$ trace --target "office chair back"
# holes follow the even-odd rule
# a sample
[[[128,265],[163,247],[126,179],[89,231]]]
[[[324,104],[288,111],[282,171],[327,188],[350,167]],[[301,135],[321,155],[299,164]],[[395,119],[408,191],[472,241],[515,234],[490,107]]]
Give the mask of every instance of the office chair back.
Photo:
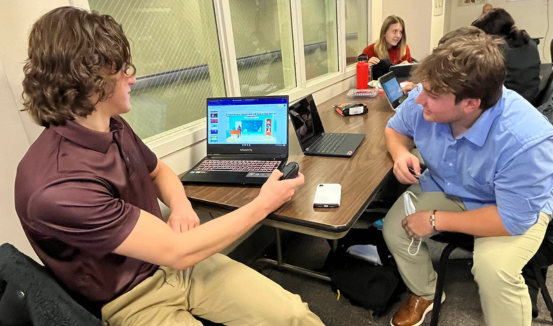
[[[553,72],[549,77],[549,78],[544,89],[538,97],[536,104],[536,108],[549,119],[550,122],[553,122]]]
[[[534,104],[537,109],[544,114],[548,118],[550,122],[553,122],[553,119],[551,119],[551,111],[553,111],[553,73],[551,73],[548,78],[548,79],[544,88],[538,95]],[[553,38],[550,44],[550,54],[553,61]]]

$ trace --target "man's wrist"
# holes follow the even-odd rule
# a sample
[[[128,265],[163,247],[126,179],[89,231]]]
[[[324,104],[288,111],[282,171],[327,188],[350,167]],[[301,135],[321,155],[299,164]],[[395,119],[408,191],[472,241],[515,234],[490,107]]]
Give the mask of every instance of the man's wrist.
[[[185,210],[183,211],[189,210],[193,210],[193,208],[190,202],[186,197],[184,200],[180,200],[176,201],[171,205],[170,206],[171,211],[178,210]]]
[[[271,213],[271,212],[267,204],[262,200],[258,197],[257,197],[249,203],[254,206],[254,211],[259,212],[263,215],[263,219],[264,218]]]
[[[398,158],[404,155],[410,154],[410,149],[409,151],[407,147],[402,146],[402,147],[397,148],[393,155],[391,155],[394,162],[397,161]]]

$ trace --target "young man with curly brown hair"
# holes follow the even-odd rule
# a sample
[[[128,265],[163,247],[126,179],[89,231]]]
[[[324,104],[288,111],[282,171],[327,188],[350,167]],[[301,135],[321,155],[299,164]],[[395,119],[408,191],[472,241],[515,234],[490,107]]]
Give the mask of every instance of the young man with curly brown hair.
[[[16,209],[27,237],[40,259],[72,293],[83,298],[88,303],[101,308],[101,318],[110,325],[202,325],[192,315],[228,325],[323,325],[299,298],[255,271],[218,253],[293,196],[295,188],[304,182],[303,174],[292,180],[279,181],[280,172],[275,171],[252,202],[233,212],[201,225],[176,174],[144,144],[120,115],[130,111],[130,87],[136,82],[129,44],[120,25],[111,17],[71,7],[60,7],[46,14],[35,23],[30,33],[28,58],[24,68],[24,105],[36,122],[46,128],[30,148],[18,167],[15,189]],[[157,198],[172,209],[167,225],[163,222]]]
[[[384,219],[383,231],[386,242],[396,261],[403,279],[412,293],[394,315],[390,325],[409,326],[422,324],[425,315],[431,310],[436,284],[436,276],[425,239],[441,231],[464,233],[475,236],[472,272],[478,285],[486,325],[531,325],[531,306],[527,287],[521,275],[521,270],[537,251],[541,243],[553,209],[553,127],[543,116],[518,94],[504,87],[505,67],[500,42],[480,31],[465,30],[459,35],[449,34],[447,39],[420,63],[413,76],[422,83],[413,90],[389,122],[385,131],[388,149],[394,161],[393,173],[400,182],[412,185],[408,190],[415,195],[412,199],[416,212],[405,217],[404,198],[397,200]],[[419,159],[410,152],[416,145],[428,169],[421,175]]]

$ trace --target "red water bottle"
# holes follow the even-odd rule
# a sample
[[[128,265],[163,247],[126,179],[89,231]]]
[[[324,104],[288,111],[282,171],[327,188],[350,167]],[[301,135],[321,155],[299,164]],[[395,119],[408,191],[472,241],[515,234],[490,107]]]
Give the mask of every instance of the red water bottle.
[[[358,60],[356,68],[357,78],[357,89],[366,89],[368,88],[369,76],[369,70],[368,57],[366,54],[362,54],[360,55],[359,55],[357,60]]]

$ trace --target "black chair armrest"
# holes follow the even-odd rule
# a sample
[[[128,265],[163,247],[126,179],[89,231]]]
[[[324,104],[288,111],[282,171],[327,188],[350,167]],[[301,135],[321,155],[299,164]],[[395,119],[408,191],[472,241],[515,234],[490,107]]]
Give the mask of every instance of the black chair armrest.
[[[8,284],[2,280],[4,286],[4,290],[0,297],[0,325],[7,326],[32,326],[27,307],[26,295],[13,284]]]

